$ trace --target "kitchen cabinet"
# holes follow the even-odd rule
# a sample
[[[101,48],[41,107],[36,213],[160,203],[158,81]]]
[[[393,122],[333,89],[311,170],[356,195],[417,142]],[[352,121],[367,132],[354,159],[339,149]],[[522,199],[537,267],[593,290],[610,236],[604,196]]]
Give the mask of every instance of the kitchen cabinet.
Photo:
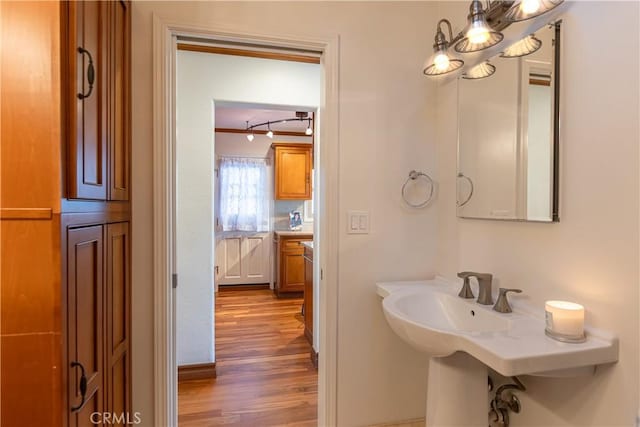
[[[274,151],[275,200],[310,200],[312,197],[311,175],[312,171],[312,145],[299,143],[272,143]]]
[[[314,308],[313,287],[313,249],[305,245],[303,259],[304,257],[304,323],[305,327],[304,332],[305,336],[311,345],[313,345],[313,312]]]
[[[215,279],[217,285],[258,284],[269,283],[271,279],[269,264],[271,252],[270,233],[250,233],[232,232],[228,233],[220,232],[221,236],[217,238],[215,251],[216,263]]]
[[[0,280],[4,286],[0,307],[3,317],[1,328],[0,388],[12,392],[3,394],[0,425],[65,427],[91,425],[91,412],[131,412],[131,208],[129,200],[130,174],[130,2],[0,2],[2,26],[0,60],[3,65],[0,86],[15,89],[3,91],[2,128],[0,199]],[[16,52],[38,52],[30,55],[16,55]]]
[[[275,292],[278,297],[299,297],[303,295],[305,275],[304,268],[304,248],[302,245],[302,241],[311,241],[313,238],[312,234],[307,234],[299,233],[291,235],[279,235],[276,231],[276,265],[277,271],[276,275]]]

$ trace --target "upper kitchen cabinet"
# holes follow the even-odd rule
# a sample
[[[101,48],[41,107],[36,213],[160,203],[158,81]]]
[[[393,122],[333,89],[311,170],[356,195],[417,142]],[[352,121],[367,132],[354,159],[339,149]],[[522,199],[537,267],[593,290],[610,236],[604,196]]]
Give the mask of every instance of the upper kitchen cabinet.
[[[312,163],[312,144],[290,143],[275,143],[271,145],[275,151],[275,199],[280,200],[310,200],[312,197],[311,175]]]
[[[125,1],[103,2],[83,2],[65,2],[63,8],[63,18],[67,41],[65,55],[66,74],[68,78],[66,94],[67,146],[67,197],[74,199],[113,200],[129,200],[130,94],[130,3]]]

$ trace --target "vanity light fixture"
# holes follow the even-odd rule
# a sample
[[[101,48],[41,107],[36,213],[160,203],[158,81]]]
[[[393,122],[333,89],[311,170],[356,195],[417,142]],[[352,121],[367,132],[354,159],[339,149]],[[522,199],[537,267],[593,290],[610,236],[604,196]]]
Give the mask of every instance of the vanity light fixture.
[[[534,18],[553,9],[565,1],[563,0],[519,0],[515,2],[505,14],[506,20],[510,22],[518,22]]]
[[[461,68],[464,63],[462,59],[452,59],[448,50],[451,46],[457,53],[469,53],[484,50],[494,46],[504,40],[503,30],[515,22],[537,17],[555,8],[565,0],[522,0],[510,1],[488,0],[484,8],[480,0],[472,0],[467,18],[468,23],[464,30],[453,37],[450,22],[446,19],[442,19],[438,22],[433,55],[427,60],[423,69],[423,74],[430,76],[436,76],[448,73]],[[543,43],[532,34],[503,50],[500,56],[507,58],[524,56],[539,50]],[[448,41],[441,29],[441,23],[446,23],[449,29]],[[469,69],[465,74],[466,78],[474,74]],[[481,68],[485,70],[494,66],[489,67],[484,63]]]
[[[468,24],[464,32],[465,36],[455,44],[454,48],[456,52],[463,53],[468,53],[483,50],[494,46],[503,40],[504,37],[502,33],[493,29],[487,22],[484,9],[480,0],[473,0],[470,5],[468,19]]]
[[[253,125],[249,125],[249,121],[246,121],[246,127],[245,131],[247,134],[247,139],[252,142],[254,138],[253,129],[264,126],[268,127],[267,128],[267,132],[261,131],[258,133],[264,133],[267,137],[272,139],[275,133],[270,126],[272,124],[284,123],[292,121],[303,121],[308,120],[308,125],[305,131],[305,135],[309,136],[313,134],[312,125],[311,127],[312,118],[310,117],[308,112],[301,112],[299,111],[295,113],[296,117],[275,120],[258,123]]]
[[[507,58],[513,58],[525,56],[533,53],[540,49],[542,45],[542,41],[535,37],[535,34],[532,34],[518,41],[507,48],[500,54],[500,57]]]
[[[465,79],[480,79],[488,77],[494,74],[497,68],[488,61],[486,61],[481,63],[475,66],[463,73],[462,78]]]
[[[464,63],[463,60],[451,58],[448,53],[448,47],[453,38],[451,25],[449,21],[445,19],[441,19],[437,25],[437,30],[433,47],[434,53],[431,58],[429,58],[423,69],[423,73],[426,75],[432,76],[445,74],[459,69]],[[441,28],[441,24],[447,24],[449,35],[448,41]]]

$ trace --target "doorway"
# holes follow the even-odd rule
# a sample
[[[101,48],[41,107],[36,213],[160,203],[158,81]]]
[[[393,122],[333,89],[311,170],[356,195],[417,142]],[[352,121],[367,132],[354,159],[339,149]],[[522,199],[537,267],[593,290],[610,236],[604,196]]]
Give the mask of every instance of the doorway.
[[[317,345],[313,341],[313,287],[313,264],[303,261],[304,248],[299,244],[313,242],[314,220],[312,206],[312,156],[314,141],[313,111],[300,111],[302,107],[261,107],[254,103],[214,102],[215,114],[213,188],[213,242],[215,291],[213,295],[213,324],[205,328],[209,312],[196,312],[212,283],[185,269],[205,271],[204,265],[194,265],[193,249],[201,241],[208,241],[201,231],[212,220],[193,214],[202,196],[198,190],[204,171],[198,171],[198,162],[207,165],[205,148],[179,138],[177,150],[177,273],[193,278],[186,286],[177,288],[178,423],[182,426],[223,423],[229,426],[295,423],[301,425],[315,425],[317,418]],[[188,110],[180,92],[194,80],[178,81],[178,110]],[[214,359],[208,359],[207,346],[202,345],[210,336],[210,327],[213,331]],[[208,67],[206,59],[199,54],[187,66]],[[183,126],[184,115],[178,114],[177,126],[179,134]],[[236,57],[226,64],[230,68],[239,63]],[[178,75],[183,64],[178,56]],[[251,63],[255,71],[261,64]],[[286,199],[281,199],[284,188]]]
[[[334,424],[336,416],[336,370],[337,270],[337,229],[338,139],[337,112],[338,88],[337,81],[338,59],[338,37],[318,40],[301,37],[298,41],[283,39],[274,34],[249,36],[211,29],[193,28],[173,23],[169,24],[157,18],[154,25],[154,54],[157,77],[154,92],[155,135],[157,142],[154,147],[154,225],[155,234],[154,269],[156,291],[154,296],[155,316],[155,422],[164,425],[175,425],[177,421],[175,393],[177,384],[175,343],[176,291],[172,286],[175,270],[175,152],[176,141],[175,118],[175,62],[178,37],[231,41],[289,51],[294,48],[307,52],[319,52],[322,56],[322,84],[318,123],[318,128],[324,142],[315,154],[317,164],[324,164],[324,170],[316,176],[323,184],[317,198],[325,201],[316,211],[317,219],[315,233],[322,236],[323,244],[315,248],[322,260],[313,268],[322,273],[319,310],[323,314],[319,337],[320,346],[328,349],[319,360],[319,407],[318,422],[321,426]],[[318,227],[320,221],[324,226]]]

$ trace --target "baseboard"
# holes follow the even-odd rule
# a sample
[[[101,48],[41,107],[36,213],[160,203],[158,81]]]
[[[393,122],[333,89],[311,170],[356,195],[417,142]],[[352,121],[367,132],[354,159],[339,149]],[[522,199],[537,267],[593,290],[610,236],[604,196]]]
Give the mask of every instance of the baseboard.
[[[233,291],[256,290],[267,290],[271,288],[269,282],[264,284],[255,284],[233,285],[218,285],[218,292],[229,291]]]
[[[317,370],[318,368],[318,360],[319,354],[312,348],[311,347],[310,354],[310,358],[313,365]]]
[[[418,419],[407,420],[395,423],[388,423],[371,425],[367,427],[425,427],[425,422],[426,424],[425,418],[420,418]]]
[[[202,364],[197,364],[178,366],[178,381],[182,381],[202,379],[216,378],[216,363],[204,363]]]

